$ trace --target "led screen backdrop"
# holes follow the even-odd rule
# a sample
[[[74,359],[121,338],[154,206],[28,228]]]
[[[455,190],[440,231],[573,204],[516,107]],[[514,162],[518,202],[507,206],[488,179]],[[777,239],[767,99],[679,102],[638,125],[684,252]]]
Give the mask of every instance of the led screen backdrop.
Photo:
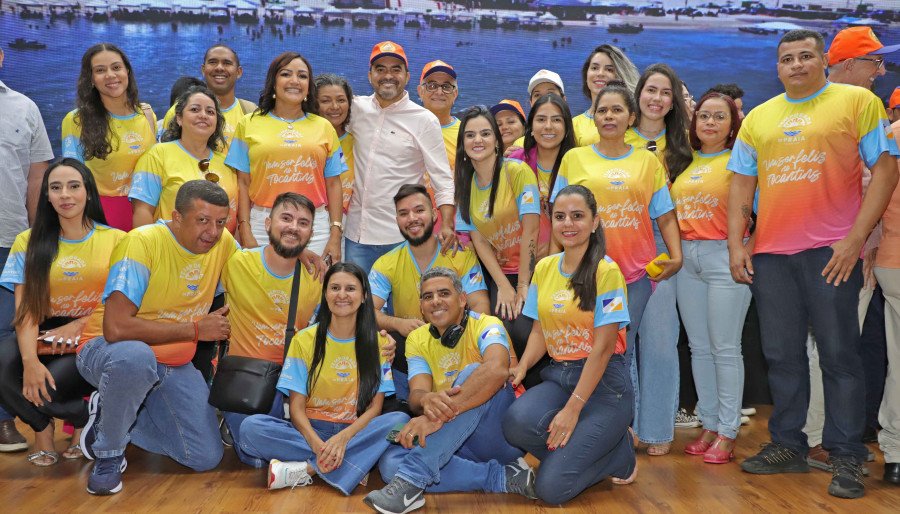
[[[837,30],[851,23],[871,24],[886,45],[900,43],[900,9],[890,0],[860,5],[846,1],[799,5],[751,2],[715,4],[715,0],[683,0],[660,2],[588,0],[485,0],[454,4],[422,0],[293,0],[282,3],[247,0],[0,0],[0,41],[6,57],[0,80],[37,101],[57,153],[61,120],[74,104],[74,91],[80,58],[87,46],[107,40],[123,48],[133,63],[142,100],[151,104],[159,116],[166,112],[171,84],[180,75],[198,75],[204,49],[219,40],[237,49],[245,72],[237,87],[239,97],[257,100],[269,60],[286,49],[300,52],[311,61],[314,73],[333,72],[347,76],[356,93],[371,94],[366,77],[368,57],[373,44],[388,38],[403,45],[409,57],[412,79],[408,89],[416,100],[414,87],[424,63],[441,58],[458,69],[460,93],[455,110],[474,104],[492,104],[508,96],[526,104],[528,78],[541,67],[551,69],[562,75],[573,114],[586,110],[588,101],[581,92],[580,66],[593,47],[605,42],[621,46],[641,70],[654,62],[666,62],[675,68],[696,96],[717,82],[737,82],[748,92],[744,102],[750,107],[781,91],[775,73],[775,46],[781,32],[796,25],[822,31],[829,42]],[[900,52],[890,56],[887,74],[876,83],[876,91],[883,99],[900,81]]]

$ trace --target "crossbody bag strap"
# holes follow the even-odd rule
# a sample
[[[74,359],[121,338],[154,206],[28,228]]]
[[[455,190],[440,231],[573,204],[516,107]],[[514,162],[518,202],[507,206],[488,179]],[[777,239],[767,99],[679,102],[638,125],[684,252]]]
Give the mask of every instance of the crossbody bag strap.
[[[157,134],[156,119],[150,104],[141,102],[140,104],[140,108],[144,115],[150,127],[151,131],[155,138]]]
[[[298,258],[295,267],[292,281],[286,330],[284,346],[284,360],[286,360],[290,344],[296,331],[295,324],[299,292],[299,288],[301,273],[301,263]]]

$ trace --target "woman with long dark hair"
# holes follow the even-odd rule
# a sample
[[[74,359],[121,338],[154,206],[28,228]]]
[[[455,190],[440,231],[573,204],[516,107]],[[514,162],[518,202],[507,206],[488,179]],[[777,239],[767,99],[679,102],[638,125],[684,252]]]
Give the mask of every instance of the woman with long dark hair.
[[[488,282],[490,299],[495,315],[503,320],[518,356],[523,351],[531,328],[531,320],[520,315],[525,301],[533,269],[537,259],[537,242],[539,227],[540,195],[535,174],[528,165],[519,160],[503,158],[501,137],[495,119],[485,106],[476,106],[465,111],[462,116],[457,145],[455,173],[457,216],[456,225],[457,231],[469,233],[475,250],[490,278]]]
[[[395,392],[389,363],[380,356],[379,348],[387,344],[387,339],[378,333],[370,287],[363,270],[353,263],[337,263],[325,273],[323,294],[315,324],[296,334],[291,343],[278,384],[279,391],[289,397],[291,422],[264,415],[252,415],[241,424],[241,450],[261,467],[269,463],[269,489],[309,484],[315,474],[346,495],[350,494],[388,448],[386,437],[394,425],[405,423],[410,418],[402,412],[381,413],[385,394]]]
[[[76,109],[66,115],[62,123],[62,156],[74,158],[86,164],[93,174],[100,196],[100,201],[110,226],[127,231],[132,228],[132,211],[128,196],[133,171],[138,159],[156,143],[156,117],[149,105],[140,103],[137,85],[131,63],[122,50],[110,43],[100,43],[89,48],[82,57],[76,92]]]
[[[225,163],[238,171],[238,232],[243,246],[253,248],[267,241],[265,223],[275,198],[283,192],[297,192],[312,200],[317,209],[314,215],[314,232],[308,248],[323,258],[329,256],[335,262],[340,261],[342,233],[342,189],[340,176],[345,169],[338,135],[331,123],[318,115],[317,93],[310,62],[299,53],[287,51],[279,55],[270,63],[256,112],[245,116],[236,129]]]
[[[646,323],[640,323],[639,334],[640,387],[636,386],[636,413],[635,428],[641,441],[651,443],[647,450],[650,455],[663,455],[669,453],[674,435],[674,420],[678,405],[679,372],[677,346],[680,333],[680,324],[676,307],[676,275],[669,280],[658,283],[647,303],[645,314]],[[657,155],[665,167],[669,184],[676,180],[691,162],[691,149],[687,139],[687,129],[690,119],[681,81],[673,70],[665,64],[655,64],[646,69],[638,82],[635,92],[639,104],[634,125],[626,134],[626,142],[637,147],[643,146]],[[657,254],[665,253],[667,246],[658,226],[655,222],[653,228]]]
[[[43,178],[33,228],[18,234],[0,279],[0,285],[15,292],[15,334],[0,343],[0,394],[6,407],[35,431],[34,450],[27,458],[36,466],[48,466],[57,462],[59,456],[54,447],[54,418],[64,419],[74,425],[73,443],[62,455],[69,460],[83,455],[77,442],[88,417],[87,405],[82,398],[93,390],[77,371],[74,351],[80,344],[102,333],[102,311],[100,300],[109,270],[109,257],[124,233],[106,226],[98,191],[91,171],[77,159],[65,158],[49,167]]]
[[[617,264],[606,255],[606,243],[596,200],[589,189],[579,184],[560,189],[553,205],[553,231],[564,252],[542,259],[537,265],[523,313],[534,320],[526,351],[510,373],[514,385],[521,383],[528,369],[548,353],[553,362],[541,372],[542,383],[529,389],[507,410],[503,423],[504,435],[510,443],[529,452],[541,461],[535,484],[536,495],[549,504],[563,504],[607,477],[620,484],[630,483],[637,476],[632,437],[627,430],[633,414],[632,391],[625,354],[626,344],[625,328],[629,322],[625,279]]]
[[[524,148],[510,153],[509,158],[521,160],[530,166],[537,177],[541,200],[541,212],[538,242],[538,260],[548,255],[551,236],[551,230],[549,204],[549,196],[558,172],[559,166],[565,153],[577,146],[569,107],[563,98],[553,92],[539,98],[533,105],[528,117],[524,138]]]
[[[315,83],[319,114],[331,123],[337,133],[343,153],[347,168],[345,172],[340,175],[343,199],[342,208],[346,214],[352,192],[355,160],[353,154],[354,137],[347,130],[351,115],[353,92],[346,78],[332,73],[326,73],[316,76]]]
[[[637,108],[633,95],[622,82],[612,81],[598,93],[593,109],[600,140],[593,145],[570,150],[563,159],[554,188],[555,193],[570,184],[581,184],[589,188],[596,197],[606,233],[609,254],[620,267],[627,284],[630,325],[626,358],[630,363],[635,396],[642,394],[637,367],[640,362],[640,376],[646,384],[657,384],[654,372],[665,373],[677,372],[677,354],[672,365],[667,359],[659,365],[660,360],[668,357],[653,354],[643,340],[637,346],[636,339],[652,289],[651,282],[658,284],[673,276],[681,267],[681,246],[677,221],[667,186],[665,168],[651,152],[625,143],[625,132],[633,122]],[[653,227],[654,219],[660,227],[669,259],[658,259]],[[668,416],[669,431],[674,430],[674,397],[667,401],[671,408],[671,414],[657,413],[659,420]],[[675,396],[677,390],[677,382],[668,385],[670,390],[656,393],[661,397]],[[648,278],[647,266],[652,263],[661,268],[659,274]],[[644,440],[637,422],[642,413],[640,403],[635,408],[636,429],[640,438]],[[656,453],[652,445],[648,451],[652,454],[668,453],[668,443],[663,439],[646,441],[653,443],[666,443],[665,452]],[[635,351],[641,352],[639,360],[634,357]]]
[[[582,82],[582,91],[592,106],[598,93],[609,81],[616,80],[624,82],[627,88],[633,91],[638,81],[639,74],[637,68],[621,49],[613,45],[603,44],[596,47],[585,60],[581,70]],[[589,108],[586,112],[578,114],[573,120],[577,146],[585,146],[596,143],[599,138],[594,121],[593,113]]]
[[[226,227],[233,234],[236,227],[237,193],[237,175],[224,162],[225,140],[223,134],[225,120],[214,94],[204,86],[193,86],[179,96],[175,103],[175,115],[163,134],[161,143],[156,145],[143,155],[136,164],[129,195],[133,208],[133,225],[137,227],[153,223],[160,219],[170,220],[175,209],[175,197],[182,184],[191,180],[204,179],[218,183],[228,195],[231,208]]]
[[[719,93],[711,93],[704,96],[697,105],[690,128],[690,141],[695,150],[693,163],[676,180],[671,190],[678,214],[685,263],[676,284],[679,311],[689,338],[692,367],[698,398],[697,409],[704,428],[699,437],[685,447],[685,453],[704,456],[704,462],[716,464],[726,463],[734,458],[735,441],[740,424],[744,379],[744,368],[741,350],[741,334],[751,295],[749,286],[734,281],[730,272],[727,242],[727,207],[731,173],[726,167],[741,124],[737,107],[732,99]]]

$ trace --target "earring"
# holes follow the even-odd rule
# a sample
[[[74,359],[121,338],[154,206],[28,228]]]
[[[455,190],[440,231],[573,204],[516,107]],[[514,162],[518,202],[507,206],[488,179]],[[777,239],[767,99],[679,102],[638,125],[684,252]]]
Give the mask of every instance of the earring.
[[[276,94],[273,93],[272,96],[273,100],[274,99],[276,98]]]

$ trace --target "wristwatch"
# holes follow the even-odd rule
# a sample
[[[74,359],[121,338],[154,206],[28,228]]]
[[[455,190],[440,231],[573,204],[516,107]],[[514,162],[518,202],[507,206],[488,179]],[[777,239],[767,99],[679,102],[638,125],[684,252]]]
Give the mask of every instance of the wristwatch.
[[[331,223],[331,227],[337,227],[342,233],[343,231],[343,223],[340,221],[332,221]]]

